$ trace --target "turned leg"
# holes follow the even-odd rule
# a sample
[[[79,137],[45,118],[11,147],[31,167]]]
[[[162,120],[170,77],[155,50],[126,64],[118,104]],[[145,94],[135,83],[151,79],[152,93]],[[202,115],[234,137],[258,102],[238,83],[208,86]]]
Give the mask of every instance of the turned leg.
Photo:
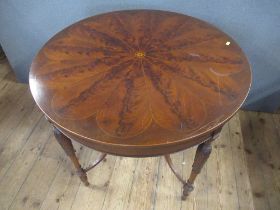
[[[193,165],[192,166],[192,170],[190,176],[188,180],[184,185],[183,188],[183,192],[182,199],[184,200],[193,190],[194,189],[193,184],[197,176],[200,172],[203,166],[210,155],[212,147],[211,146],[211,141],[207,141],[199,145],[196,152]]]
[[[71,160],[76,168],[77,174],[80,178],[83,183],[87,186],[89,185],[88,178],[87,180],[87,175],[85,171],[81,166],[75,154],[75,152],[74,148],[70,139],[63,134],[55,127],[54,128],[54,134],[56,138],[57,141],[63,149],[67,155]]]

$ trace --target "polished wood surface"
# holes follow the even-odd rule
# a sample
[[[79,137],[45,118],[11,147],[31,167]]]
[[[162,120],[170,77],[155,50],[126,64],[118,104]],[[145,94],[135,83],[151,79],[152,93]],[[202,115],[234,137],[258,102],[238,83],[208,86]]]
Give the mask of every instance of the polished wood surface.
[[[239,108],[247,95],[251,81],[251,74],[248,62],[242,51],[232,38],[206,22],[184,15],[170,12],[147,10],[113,12],[92,17],[74,24],[55,35],[40,51],[34,60],[30,73],[30,85],[33,97],[40,108],[53,123],[66,135],[86,145],[106,152],[130,156],[153,155],[177,151],[202,142],[223,125]]]

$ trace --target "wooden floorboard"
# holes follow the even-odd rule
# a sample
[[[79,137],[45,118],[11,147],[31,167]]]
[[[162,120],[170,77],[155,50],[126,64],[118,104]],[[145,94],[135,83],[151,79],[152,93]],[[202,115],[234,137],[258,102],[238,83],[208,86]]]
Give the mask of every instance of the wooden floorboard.
[[[0,161],[0,180],[6,172],[13,162],[32,134],[36,126],[39,122],[39,121],[42,117],[42,115],[36,106],[35,105],[32,111],[27,113],[26,115],[13,130],[11,133],[6,139],[2,138],[1,141],[0,145],[1,149],[0,156],[1,156]]]
[[[48,145],[51,134],[51,130],[45,121],[42,117],[41,120],[27,142],[24,146],[22,150],[17,156],[7,171],[2,178],[0,184],[0,202],[3,209],[5,209],[11,205],[14,199],[20,190],[25,181],[32,172],[33,167],[40,155],[46,144]],[[27,196],[29,195],[24,195]]]
[[[230,133],[230,139],[229,137],[232,154],[233,160],[233,161],[237,192],[239,203],[239,208],[242,209],[253,209],[253,201],[249,177],[247,176],[248,172],[246,157],[244,150],[244,146],[242,137],[241,136],[242,134],[240,125],[239,114],[236,114],[229,122],[228,124]]]
[[[220,136],[213,144],[212,154],[195,182],[195,189],[186,201],[181,201],[182,185],[175,177],[162,157],[146,158],[141,159],[117,157],[108,155],[105,161],[87,174],[91,184],[86,188],[75,174],[73,166],[54,139],[51,127],[33,101],[27,85],[17,83],[7,62],[1,62],[0,67],[0,209],[27,209],[56,210],[81,209],[85,210],[98,209],[107,210],[114,209],[127,210],[149,209],[157,210],[213,209],[229,210],[242,209],[246,210],[253,209],[279,209],[280,203],[280,160],[279,156],[280,142],[280,114],[271,114],[241,111],[230,120],[224,127]],[[195,148],[191,148],[185,151],[177,153],[171,156],[175,166],[180,174],[186,179],[189,175],[195,152]],[[87,166],[98,156],[98,152],[89,149],[74,142],[77,154],[83,166]]]
[[[279,154],[280,148],[279,143],[280,139],[279,138],[278,129],[273,119],[273,115],[265,113],[245,112],[241,112],[240,115],[242,131],[247,159],[248,164],[250,182],[252,187],[253,199],[254,199],[255,209],[279,209],[280,199],[280,184],[279,186],[280,171],[278,167],[280,166],[279,159]]]

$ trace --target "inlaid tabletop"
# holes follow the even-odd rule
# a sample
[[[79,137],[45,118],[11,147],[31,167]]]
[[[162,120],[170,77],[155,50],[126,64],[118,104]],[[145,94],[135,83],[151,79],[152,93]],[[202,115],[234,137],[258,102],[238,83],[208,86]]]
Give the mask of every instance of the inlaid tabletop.
[[[91,17],[74,24],[61,31],[48,41],[39,52],[33,62],[30,73],[30,85],[33,96],[37,104],[50,120],[60,128],[76,136],[92,141],[124,145],[158,145],[190,140],[213,130],[229,119],[240,107],[247,95],[251,82],[251,73],[249,64],[243,52],[233,39],[215,27],[205,22],[189,16],[165,11],[145,10],[129,10],[112,12]]]

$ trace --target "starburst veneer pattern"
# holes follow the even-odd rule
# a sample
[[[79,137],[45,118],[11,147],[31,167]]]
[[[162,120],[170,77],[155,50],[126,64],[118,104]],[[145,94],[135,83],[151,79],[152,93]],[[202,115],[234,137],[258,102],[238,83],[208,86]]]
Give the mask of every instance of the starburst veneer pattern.
[[[160,146],[165,149],[170,145],[178,145],[171,151],[176,151],[198,143],[201,136],[206,136],[223,124],[238,110],[247,95],[251,81],[251,74],[248,62],[242,51],[232,38],[206,22],[185,15],[169,12],[146,10],[112,12],[88,18],[72,25],[57,34],[45,44],[36,57],[32,65],[30,75],[30,85],[32,93],[38,105],[50,120],[59,128],[73,138],[85,144],[106,152],[120,154],[141,155],[141,148]],[[108,146],[121,147],[121,152],[113,151]],[[161,153],[160,149],[152,155]],[[144,152],[144,156],[152,152]]]

